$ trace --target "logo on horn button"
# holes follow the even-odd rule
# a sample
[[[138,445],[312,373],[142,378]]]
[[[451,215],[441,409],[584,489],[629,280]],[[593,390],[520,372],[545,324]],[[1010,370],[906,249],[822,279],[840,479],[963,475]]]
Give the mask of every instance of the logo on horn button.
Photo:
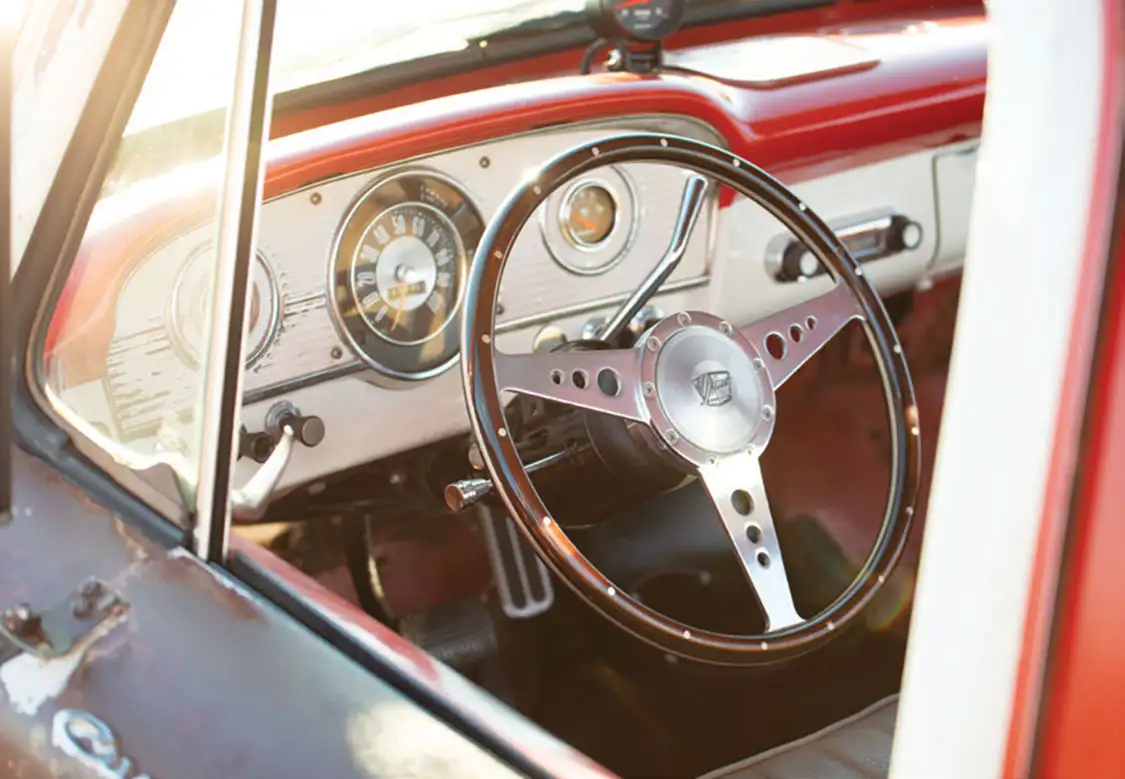
[[[700,374],[691,381],[704,406],[716,407],[725,405],[732,400],[732,390],[731,375],[729,371],[713,371]]]

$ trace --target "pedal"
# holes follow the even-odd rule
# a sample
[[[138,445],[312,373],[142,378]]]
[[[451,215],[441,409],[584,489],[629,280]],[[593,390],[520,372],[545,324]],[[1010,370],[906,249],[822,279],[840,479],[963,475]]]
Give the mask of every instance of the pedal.
[[[542,613],[549,609],[554,601],[554,592],[547,568],[533,550],[511,518],[504,514],[495,511],[486,503],[478,504],[478,512],[503,612],[512,619],[526,619]]]
[[[406,638],[442,662],[456,669],[463,671],[495,654],[499,644],[493,619],[484,603],[477,596],[445,602],[424,611],[404,616],[399,620],[399,631]]]

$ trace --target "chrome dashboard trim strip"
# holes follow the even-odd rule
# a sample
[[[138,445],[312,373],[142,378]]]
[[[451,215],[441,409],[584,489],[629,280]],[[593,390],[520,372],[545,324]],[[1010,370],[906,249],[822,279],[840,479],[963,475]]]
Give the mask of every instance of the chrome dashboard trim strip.
[[[296,378],[292,380],[269,385],[247,392],[244,397],[243,405],[251,405],[324,382],[360,373],[371,369],[367,364],[357,359],[351,362]],[[500,323],[496,329],[497,334],[508,332],[621,304],[628,298],[629,293],[620,293],[614,295],[593,299],[582,303]],[[663,295],[705,287],[710,283],[710,276],[700,276],[666,283],[654,296],[654,300]],[[460,358],[459,354],[454,357],[452,364],[456,364]]]
[[[584,302],[542,313],[498,323],[496,327],[496,333],[504,333],[553,320],[595,311],[599,309],[624,303],[632,293],[621,293],[588,300]],[[707,286],[710,282],[710,276],[698,276],[665,283],[653,297]]]

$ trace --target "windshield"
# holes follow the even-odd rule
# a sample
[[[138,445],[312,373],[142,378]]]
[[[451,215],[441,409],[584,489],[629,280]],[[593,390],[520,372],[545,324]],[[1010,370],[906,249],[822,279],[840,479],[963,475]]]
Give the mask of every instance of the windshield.
[[[530,20],[558,18],[567,21],[578,20],[586,0],[408,0],[401,2],[374,3],[369,0],[279,0],[271,78],[274,93],[285,92],[396,63],[466,49],[479,39]],[[209,89],[217,82],[212,72],[224,64],[207,57],[168,56],[168,67],[150,72],[149,81],[155,85],[138,103],[125,134],[219,108],[225,98]],[[200,31],[211,28],[214,17],[229,0],[207,0],[190,5],[190,15],[176,30],[169,30],[161,46],[169,50],[198,48]],[[197,60],[193,69],[176,65],[186,59]]]
[[[474,65],[488,62],[488,39],[500,33],[515,30],[546,37],[560,30],[586,30],[594,38],[585,21],[585,0],[279,0],[271,69],[271,91],[281,94],[390,66],[444,54],[463,52],[475,56]],[[216,81],[216,62],[205,56],[191,56],[191,51],[228,0],[204,0],[191,6],[191,15],[177,31],[170,31],[162,46],[170,50],[185,50],[182,56],[169,56],[168,62],[195,59],[194,68],[155,68],[148,79],[155,85],[138,104],[125,134],[210,111],[223,104],[225,97],[208,90]],[[827,0],[687,0],[688,20],[713,20],[713,14],[739,16],[821,4]]]

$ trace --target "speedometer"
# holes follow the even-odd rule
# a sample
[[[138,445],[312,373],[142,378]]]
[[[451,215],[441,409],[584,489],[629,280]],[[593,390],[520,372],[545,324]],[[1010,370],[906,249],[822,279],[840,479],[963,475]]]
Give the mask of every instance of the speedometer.
[[[466,252],[461,238],[453,221],[439,209],[423,203],[402,203],[383,211],[369,224],[357,249],[350,271],[353,296],[359,302],[359,312],[373,332],[396,344],[417,344],[435,337],[450,320],[458,304]]]
[[[331,270],[330,287],[336,328],[362,360],[382,374],[395,378],[418,379],[430,377],[451,366],[457,351],[457,316],[469,261],[483,232],[483,220],[464,191],[451,180],[430,171],[415,171],[381,179],[359,197],[347,215],[337,237]]]

